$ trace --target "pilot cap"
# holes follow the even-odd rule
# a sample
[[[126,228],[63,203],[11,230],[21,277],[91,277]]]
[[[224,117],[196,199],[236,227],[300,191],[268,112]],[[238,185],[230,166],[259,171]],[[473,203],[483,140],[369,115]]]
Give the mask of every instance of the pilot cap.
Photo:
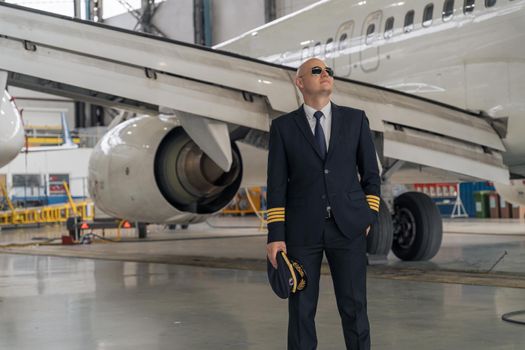
[[[268,278],[272,289],[278,297],[284,299],[288,298],[291,294],[296,293],[302,290],[306,287],[306,274],[302,265],[296,260],[286,255],[283,251],[279,251],[276,256],[277,264],[277,268],[276,270],[267,257],[267,266]]]

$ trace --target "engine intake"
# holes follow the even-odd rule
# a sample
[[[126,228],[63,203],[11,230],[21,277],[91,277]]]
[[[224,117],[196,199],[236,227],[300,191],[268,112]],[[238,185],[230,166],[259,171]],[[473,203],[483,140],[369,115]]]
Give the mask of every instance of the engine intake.
[[[229,172],[225,172],[199,148],[197,144],[193,142],[181,127],[177,127],[167,134],[159,146],[155,159],[155,177],[160,190],[168,202],[181,211],[205,214],[216,212],[226,206],[231,200],[239,188],[242,176],[242,167],[240,153],[235,143],[232,144],[233,156],[233,162]]]

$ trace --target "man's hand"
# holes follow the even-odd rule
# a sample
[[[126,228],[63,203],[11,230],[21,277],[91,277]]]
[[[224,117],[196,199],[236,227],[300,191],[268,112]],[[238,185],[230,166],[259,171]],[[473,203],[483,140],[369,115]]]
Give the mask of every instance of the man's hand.
[[[276,241],[267,244],[267,255],[269,260],[275,269],[277,269],[277,265],[276,256],[277,252],[283,250],[286,254],[286,245],[284,241]]]
[[[370,224],[367,228],[366,232],[366,236],[368,236],[368,234],[371,228],[371,226]]]

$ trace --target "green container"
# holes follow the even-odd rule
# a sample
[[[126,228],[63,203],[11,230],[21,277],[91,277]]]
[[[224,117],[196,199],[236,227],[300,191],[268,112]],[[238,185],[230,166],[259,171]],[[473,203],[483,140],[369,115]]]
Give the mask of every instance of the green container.
[[[490,216],[490,201],[489,197],[490,195],[490,191],[477,191],[479,192],[474,192],[474,198],[476,213],[476,217],[479,218],[489,218]]]

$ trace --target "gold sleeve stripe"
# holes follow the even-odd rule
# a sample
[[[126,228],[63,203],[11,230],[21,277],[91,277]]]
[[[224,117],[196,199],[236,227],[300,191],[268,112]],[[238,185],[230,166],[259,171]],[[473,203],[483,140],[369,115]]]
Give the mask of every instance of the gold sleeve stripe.
[[[268,215],[267,220],[276,219],[282,218],[283,220],[285,217],[285,215],[272,215],[274,216],[269,216]]]
[[[371,206],[371,209],[376,211],[379,212],[379,209],[373,208]]]
[[[378,207],[380,206],[380,204],[375,202],[368,202],[369,206],[373,206]]]
[[[370,208],[379,212],[379,207],[370,205]]]
[[[371,206],[372,204],[376,205],[380,205],[380,202],[378,201],[368,200],[368,202]]]
[[[272,208],[267,210],[267,212],[278,211],[284,211],[285,209],[285,207],[275,207],[277,208]]]
[[[269,212],[266,214],[271,215],[282,215],[280,214],[284,215],[285,213],[285,211],[272,211],[274,212]]]
[[[380,198],[380,197],[373,195],[366,195],[367,199],[372,199],[379,200]]]
[[[283,222],[285,221],[283,217],[282,219],[280,218],[276,219],[271,219],[267,221],[267,225],[268,224],[276,222]]]

